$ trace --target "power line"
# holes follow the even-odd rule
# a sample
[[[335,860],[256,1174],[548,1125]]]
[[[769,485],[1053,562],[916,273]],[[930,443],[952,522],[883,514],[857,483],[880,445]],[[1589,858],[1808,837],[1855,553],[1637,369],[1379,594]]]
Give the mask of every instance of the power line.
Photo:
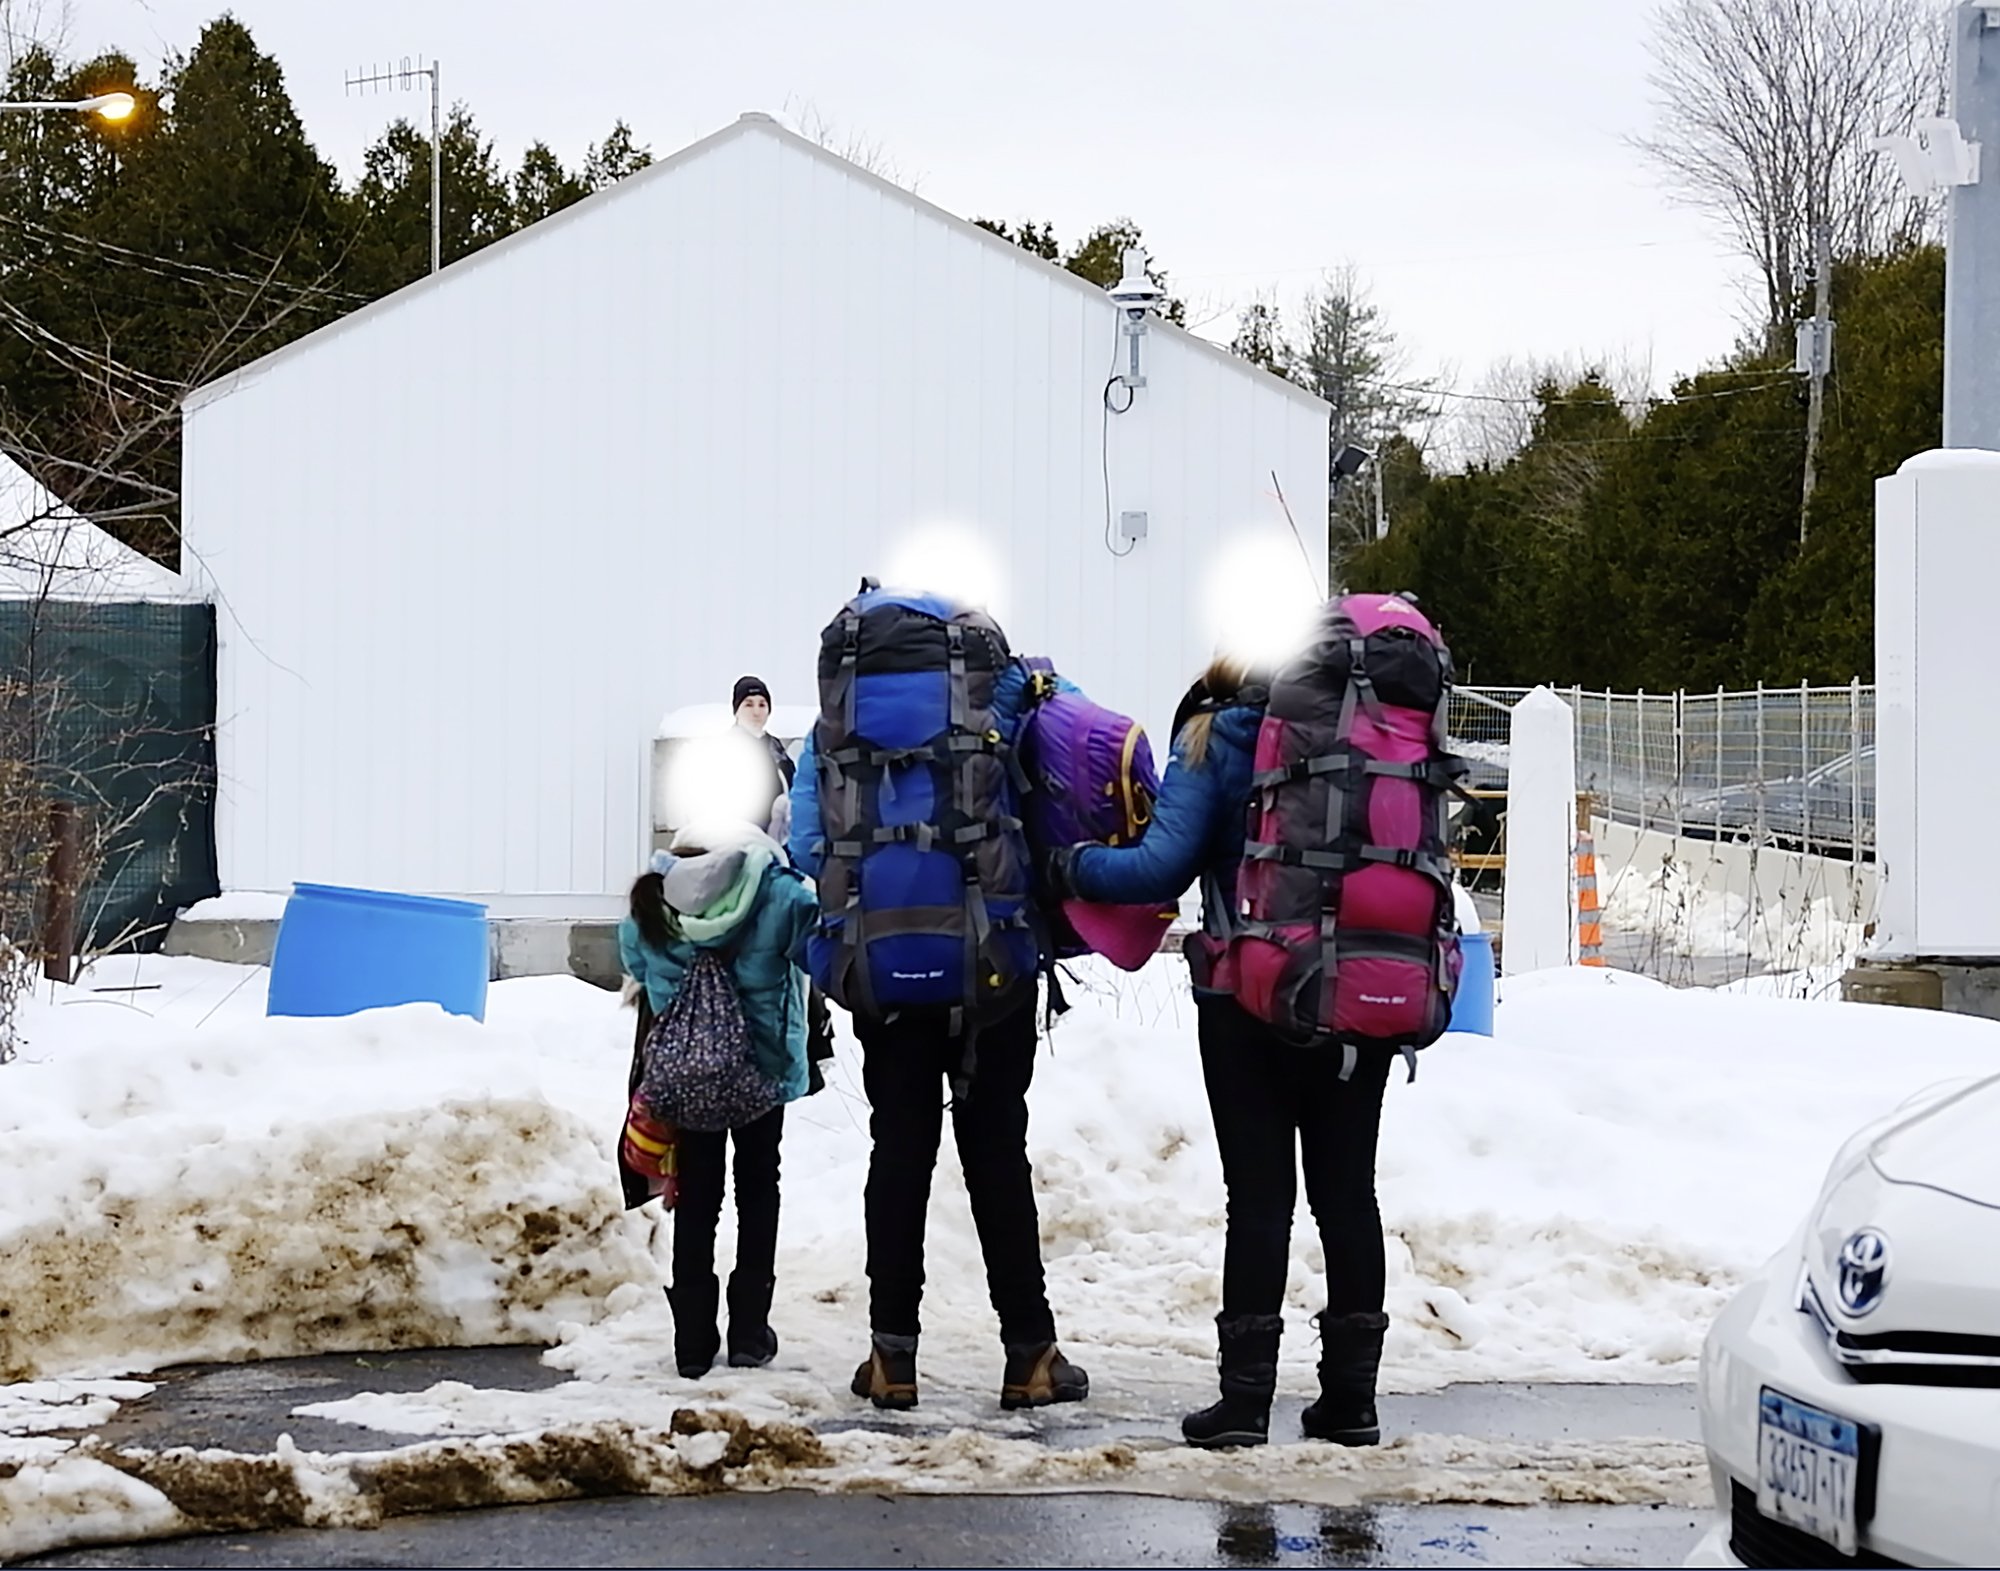
[[[1708,240],[1691,237],[1585,245],[1566,245],[1506,251],[1478,253],[1456,251],[1402,258],[1343,259],[1341,263],[1275,268],[1254,267],[1193,272],[1176,272],[1174,276],[1183,281],[1261,277],[1270,278],[1332,273],[1347,265],[1369,270],[1389,267],[1440,266],[1519,259],[1528,260],[1552,255],[1583,254],[1710,245]]]
[[[85,248],[116,258],[124,264],[175,282],[190,282],[190,276],[213,279],[265,291],[278,291],[350,301],[358,305],[372,303],[373,296],[318,284],[300,284],[277,278],[244,273],[144,252],[103,239],[60,229],[0,211],[0,223],[48,240],[62,242],[73,250]]]

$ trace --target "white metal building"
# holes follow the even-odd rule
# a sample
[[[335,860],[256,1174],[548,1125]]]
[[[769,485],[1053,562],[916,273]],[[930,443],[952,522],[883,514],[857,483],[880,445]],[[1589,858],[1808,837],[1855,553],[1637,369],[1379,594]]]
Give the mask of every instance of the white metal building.
[[[1212,643],[1203,592],[1231,542],[1281,540],[1303,576],[1325,560],[1328,408],[1312,396],[1156,319],[1142,342],[1143,389],[1105,401],[1107,377],[1126,368],[1117,308],[1095,287],[753,115],[644,172],[191,395],[185,424],[185,566],[218,603],[218,861],[224,889],[283,892],[297,878],[485,899],[497,914],[594,915],[616,909],[647,840],[646,760],[658,716],[684,703],[726,699],[735,676],[757,672],[783,702],[812,702],[818,632],[866,572],[888,577],[897,551],[943,525],[970,532],[1001,567],[989,598],[1020,650],[1047,653],[1096,696],[1161,728]],[[1146,536],[1128,546],[1120,534],[1125,512],[1146,513]]]

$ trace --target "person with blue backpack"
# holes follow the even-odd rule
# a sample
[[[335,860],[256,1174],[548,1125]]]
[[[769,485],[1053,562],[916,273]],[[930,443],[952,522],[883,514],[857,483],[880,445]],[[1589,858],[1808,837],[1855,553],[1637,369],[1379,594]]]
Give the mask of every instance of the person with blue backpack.
[[[926,1215],[949,1087],[950,1115],[1004,1350],[1000,1405],[1013,1410],[1084,1399],[1089,1378],[1061,1352],[1046,1287],[1027,1139],[1029,1090],[1037,1045],[1036,999],[1044,945],[1017,796],[1024,776],[1012,752],[1035,685],[992,617],[932,594],[888,592],[868,580],[823,633],[818,668],[822,712],[800,760],[792,796],[790,853],[816,879],[820,914],[805,948],[816,986],[851,1013],[862,1049],[872,1148],[864,1201],[872,1344],[850,1387],[880,1409],[915,1407]]]
[[[770,1325],[780,1205],[780,1153],[785,1105],[808,1093],[808,1014],[803,977],[793,962],[819,911],[811,887],[774,842],[749,824],[686,827],[635,882],[618,935],[623,968],[638,986],[645,1020],[631,1087],[644,1107],[673,1128],[678,1187],[668,1299],[673,1312],[676,1368],[685,1379],[706,1375],[722,1348],[715,1246],[731,1146],[738,1229],[735,1264],[728,1289],[728,1364],[762,1368],[776,1356],[779,1340]]]
[[[1375,1391],[1386,1330],[1384,1247],[1374,1178],[1380,1114],[1391,1063],[1432,1042],[1446,1027],[1458,963],[1443,797],[1458,775],[1443,742],[1450,655],[1408,596],[1355,596],[1327,603],[1307,649],[1270,674],[1219,656],[1185,696],[1175,717],[1173,753],[1145,837],[1130,847],[1081,844],[1053,853],[1046,877],[1055,894],[1115,904],[1173,899],[1201,879],[1204,929],[1188,940],[1202,1065],[1228,1197],[1218,1349],[1221,1400],[1183,1418],[1183,1437],[1199,1448],[1264,1444],[1275,1389],[1299,1166],[1326,1258],[1318,1398],[1302,1415],[1306,1437],[1357,1447],[1380,1443]]]

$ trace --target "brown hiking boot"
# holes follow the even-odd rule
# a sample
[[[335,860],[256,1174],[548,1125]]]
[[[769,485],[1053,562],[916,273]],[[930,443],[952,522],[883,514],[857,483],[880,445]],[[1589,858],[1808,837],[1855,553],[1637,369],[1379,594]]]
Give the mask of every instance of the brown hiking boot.
[[[917,1337],[875,1333],[872,1339],[870,1357],[859,1366],[851,1384],[853,1394],[870,1400],[877,1409],[906,1410],[914,1408],[918,1402],[916,1359]]]
[[[1007,1345],[1001,1397],[1002,1409],[1012,1410],[1085,1400],[1089,1387],[1086,1371],[1068,1361],[1054,1342]]]

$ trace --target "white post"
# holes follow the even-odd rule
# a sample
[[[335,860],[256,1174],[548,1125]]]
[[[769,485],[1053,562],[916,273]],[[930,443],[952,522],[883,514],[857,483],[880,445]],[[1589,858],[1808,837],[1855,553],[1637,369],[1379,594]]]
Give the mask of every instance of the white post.
[[[1961,139],[1978,147],[1975,179],[1949,189],[1944,351],[1943,445],[1948,448],[2000,449],[2000,380],[1993,376],[1994,357],[2000,350],[2000,14],[1984,3],[1962,3],[1953,14],[1953,88],[1951,112]]]
[[[2000,771],[2000,731],[1976,718],[1990,712],[1989,684],[1979,659],[1966,657],[1965,632],[1991,623],[1991,565],[2000,535],[2000,452],[1954,449],[1915,455],[1877,486],[1876,580],[1878,925],[1872,951],[1877,958],[2000,959],[2000,917],[1991,896],[2000,883],[2000,841],[1968,829],[1968,809]]]
[[[1849,843],[1852,849],[1857,878],[1864,850],[1861,783],[1862,779],[1862,746],[1861,682],[1858,676],[1851,680],[1848,752],[1851,761],[1850,774],[1850,796]]]
[[[1503,974],[1510,975],[1573,964],[1576,934],[1572,896],[1577,792],[1573,711],[1555,692],[1545,687],[1532,690],[1512,710],[1508,778],[1506,871],[1503,902]]]

